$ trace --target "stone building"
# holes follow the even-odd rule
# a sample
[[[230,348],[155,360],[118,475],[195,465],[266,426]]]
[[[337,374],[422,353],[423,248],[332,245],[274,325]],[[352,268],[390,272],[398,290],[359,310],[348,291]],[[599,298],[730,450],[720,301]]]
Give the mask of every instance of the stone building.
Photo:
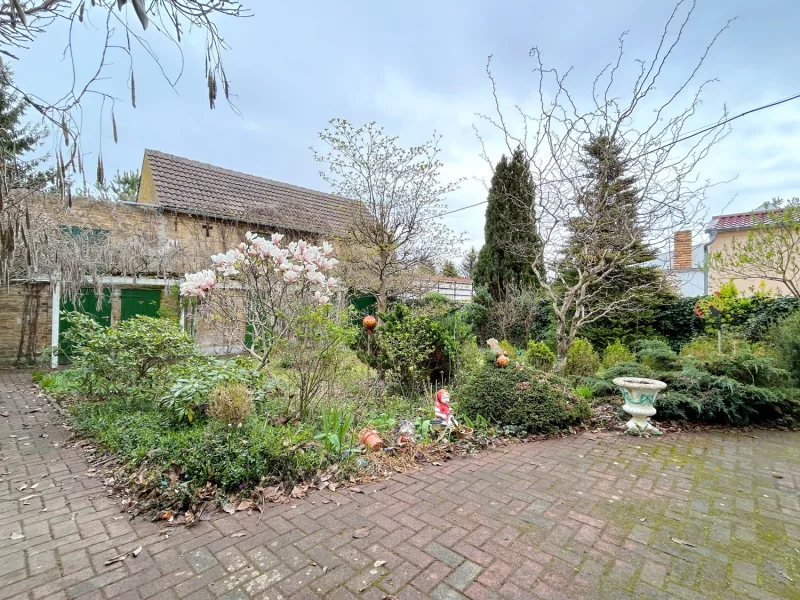
[[[313,241],[343,232],[350,208],[347,201],[332,195],[258,177],[147,149],[143,159],[140,185],[136,202],[112,202],[88,198],[75,198],[67,208],[59,198],[44,197],[30,201],[32,216],[64,232],[73,233],[89,244],[96,239],[99,257],[109,256],[100,276],[87,279],[77,296],[78,307],[108,325],[138,314],[178,313],[177,283],[184,273],[210,267],[209,255],[228,250],[242,240],[247,230],[262,233],[279,232]],[[63,332],[62,309],[76,308],[61,293],[62,282],[51,272],[35,272],[15,279],[0,294],[0,364],[27,363],[47,354],[51,346],[58,344]],[[230,351],[232,341],[196,323],[196,342],[207,351],[218,352]]]

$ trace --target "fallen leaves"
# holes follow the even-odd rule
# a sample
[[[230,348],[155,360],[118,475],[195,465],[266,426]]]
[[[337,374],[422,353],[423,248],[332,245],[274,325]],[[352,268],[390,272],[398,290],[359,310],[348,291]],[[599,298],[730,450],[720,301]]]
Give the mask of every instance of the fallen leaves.
[[[143,549],[142,546],[138,546],[132,553],[133,557],[138,557],[142,550]]]
[[[236,511],[236,507],[233,503],[227,502],[228,503],[223,503],[222,502],[221,507],[223,511],[229,514],[234,514]]]
[[[20,540],[25,538],[25,535],[20,532],[12,532],[9,539],[14,540]]]
[[[387,561],[383,560],[376,560],[373,565],[375,568],[380,567],[386,564]]]
[[[242,500],[236,507],[235,511],[239,512],[241,511],[245,511],[251,509],[254,505],[254,503],[250,500]]]
[[[247,536],[247,532],[243,531],[239,531],[241,532],[238,532],[231,534],[230,538],[236,538],[243,537]]]
[[[671,537],[670,539],[675,543],[683,546],[690,547],[697,547],[696,545],[686,541],[677,538]]]
[[[353,538],[358,539],[364,538],[369,535],[371,531],[371,527],[362,527],[355,530],[352,535]]]

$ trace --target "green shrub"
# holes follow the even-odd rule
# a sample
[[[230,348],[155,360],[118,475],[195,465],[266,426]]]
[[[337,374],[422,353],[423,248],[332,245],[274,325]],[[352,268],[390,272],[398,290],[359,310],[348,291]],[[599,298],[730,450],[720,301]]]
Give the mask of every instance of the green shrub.
[[[791,425],[800,419],[800,390],[774,387],[760,387],[742,382],[723,373],[729,373],[746,380],[754,375],[757,381],[780,384],[780,377],[773,377],[774,372],[759,365],[759,371],[755,374],[750,359],[740,361],[726,359],[717,366],[719,374],[714,374],[707,371],[703,362],[688,362],[681,370],[657,371],[638,363],[622,363],[602,372],[602,378],[594,381],[591,387],[597,397],[618,395],[619,391],[612,382],[615,377],[640,377],[657,379],[665,382],[669,387],[656,398],[657,419],[673,419],[707,423],[740,426],[761,423],[775,423]]]
[[[398,302],[389,312],[380,315],[384,323],[373,336],[374,356],[363,355],[368,362],[383,369],[396,392],[406,397],[419,393],[428,382],[448,381],[452,374],[453,367],[458,364],[459,354],[463,343],[473,338],[471,327],[452,311],[441,315],[442,304],[435,296],[433,302],[422,302],[413,307]]]
[[[797,384],[800,384],[800,311],[786,318],[772,329],[770,336],[772,344],[775,349],[778,359],[778,364],[792,374]]]
[[[253,403],[250,390],[242,384],[226,384],[215,387],[212,391],[209,398],[208,413],[222,423],[227,424],[239,425],[249,416],[253,413]]]
[[[192,490],[204,487],[207,482],[218,485],[226,492],[280,481],[294,483],[313,476],[321,465],[322,455],[311,443],[310,432],[291,426],[272,426],[251,416],[239,427],[230,427],[214,420],[201,424],[175,426],[167,414],[147,401],[116,399],[100,402],[84,402],[71,405],[72,419],[76,434],[93,437],[102,448],[117,454],[134,473],[144,466],[155,484],[167,480],[172,464],[176,465],[181,475],[181,486],[188,486],[186,500],[190,500]]]
[[[168,380],[167,373],[171,365],[196,359],[200,355],[192,339],[175,322],[142,316],[137,316],[108,328],[99,327],[92,319],[72,312],[69,316],[71,327],[65,336],[72,345],[74,362],[84,376],[84,390],[87,394],[98,397],[151,391],[165,386]]]
[[[602,367],[608,368],[620,363],[625,363],[633,361],[635,358],[632,352],[618,339],[615,342],[607,346],[603,354]]]
[[[537,342],[532,340],[528,344],[525,356],[525,360],[528,365],[536,369],[544,371],[548,371],[552,370],[556,359],[556,355],[552,351],[545,342]]]
[[[654,339],[649,340],[642,340],[637,343],[637,348],[636,355],[639,361],[644,365],[656,370],[675,370],[681,368],[681,362],[680,358],[671,348],[668,343],[662,340]]]
[[[210,359],[206,361],[198,361],[184,367],[186,374],[176,379],[168,392],[161,399],[161,404],[173,418],[179,421],[185,420],[191,422],[206,409],[211,391],[218,386],[227,384],[232,385],[242,384],[259,389],[264,375],[253,374],[253,367],[249,363],[247,358],[242,357],[235,359]]]
[[[590,342],[580,338],[575,340],[567,353],[566,364],[564,372],[566,375],[583,376],[591,376],[596,373],[600,365],[600,361]]]
[[[477,371],[458,392],[459,411],[475,419],[479,415],[497,423],[520,427],[530,432],[550,432],[577,424],[591,415],[587,400],[574,395],[564,381],[554,376],[545,375],[532,369],[499,368],[491,364],[486,364]]]
[[[705,370],[714,375],[728,377],[745,384],[763,387],[779,387],[789,380],[789,373],[775,366],[775,360],[769,356],[760,356],[753,353],[748,349],[733,354],[713,355],[702,363]]]

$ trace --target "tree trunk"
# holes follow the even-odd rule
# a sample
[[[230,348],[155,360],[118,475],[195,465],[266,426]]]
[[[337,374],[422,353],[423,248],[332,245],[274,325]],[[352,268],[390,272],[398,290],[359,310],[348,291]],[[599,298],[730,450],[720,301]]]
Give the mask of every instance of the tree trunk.
[[[555,366],[555,372],[561,374],[566,367],[567,353],[572,344],[574,335],[566,331],[566,323],[559,322],[557,326],[557,331],[556,335],[557,341],[557,358]]]

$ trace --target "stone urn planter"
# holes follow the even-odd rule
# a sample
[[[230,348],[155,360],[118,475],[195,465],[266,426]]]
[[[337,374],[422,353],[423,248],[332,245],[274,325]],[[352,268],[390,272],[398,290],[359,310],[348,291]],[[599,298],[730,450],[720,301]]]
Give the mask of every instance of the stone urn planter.
[[[632,377],[622,377],[613,379],[613,383],[620,388],[625,402],[623,410],[632,417],[626,424],[627,433],[638,435],[646,433],[654,435],[661,435],[661,431],[652,425],[648,419],[657,413],[653,403],[658,393],[667,387],[666,383],[658,380]]]

